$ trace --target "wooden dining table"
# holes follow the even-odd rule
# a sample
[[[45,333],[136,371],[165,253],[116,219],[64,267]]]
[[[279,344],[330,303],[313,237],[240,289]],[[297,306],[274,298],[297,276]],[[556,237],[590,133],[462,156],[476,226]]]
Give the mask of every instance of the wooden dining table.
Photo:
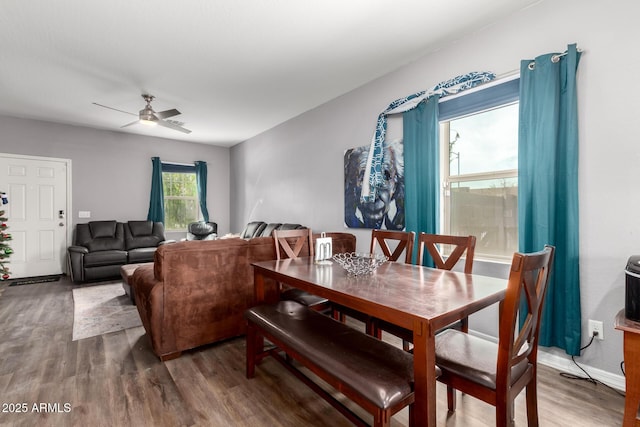
[[[413,331],[414,354],[414,418],[416,426],[436,426],[436,390],[435,331],[480,310],[503,300],[508,280],[435,269],[414,265],[391,262],[384,263],[371,275],[351,276],[335,261],[320,265],[309,257],[267,261],[253,263],[256,304],[261,304],[278,295],[266,288],[276,282],[264,280],[268,278],[304,290],[339,304]]]

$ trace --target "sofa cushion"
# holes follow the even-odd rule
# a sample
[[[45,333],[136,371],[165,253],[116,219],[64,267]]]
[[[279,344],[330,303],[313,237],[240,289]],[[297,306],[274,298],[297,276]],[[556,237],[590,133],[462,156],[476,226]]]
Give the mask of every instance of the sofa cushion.
[[[84,255],[84,267],[94,267],[110,265],[119,265],[127,263],[127,252],[119,250],[106,250],[102,251],[94,251]]]
[[[153,221],[128,221],[128,226],[132,236],[134,237],[145,236],[151,235],[153,231]]]
[[[94,221],[88,223],[76,225],[75,245],[86,247],[90,252],[112,250],[125,250],[123,224],[113,221]]]
[[[164,227],[161,222],[143,221],[130,221],[124,225],[125,237],[125,248],[128,250],[140,248],[156,248],[161,242],[165,240],[164,231]]]
[[[152,262],[154,259],[154,255],[156,251],[156,247],[146,247],[144,248],[140,248],[132,249],[128,251],[128,263],[141,263]]]
[[[260,235],[260,237],[271,237],[273,230],[278,229],[283,224],[279,223],[269,223],[263,230]]]
[[[244,239],[250,238],[259,237],[267,224],[262,221],[255,221],[247,224],[245,228],[241,234],[240,237]]]
[[[116,238],[116,221],[94,221],[88,223],[92,238]]]

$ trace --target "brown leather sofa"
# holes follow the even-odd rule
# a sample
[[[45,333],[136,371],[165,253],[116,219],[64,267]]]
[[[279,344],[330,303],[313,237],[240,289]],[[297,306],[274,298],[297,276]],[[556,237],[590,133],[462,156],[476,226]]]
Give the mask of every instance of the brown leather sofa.
[[[246,333],[246,323],[243,317],[245,311],[253,305],[254,295],[252,262],[276,259],[274,240],[270,237],[258,237],[248,240],[237,238],[208,241],[185,241],[159,247],[155,254],[154,263],[141,266],[135,270],[130,284],[134,293],[137,306],[144,327],[151,341],[153,350],[162,361],[178,357],[183,351]],[[334,253],[355,251],[356,239],[352,233],[327,233],[327,237],[332,237]],[[308,254],[308,248],[304,247],[301,254]],[[272,285],[266,288],[276,289]]]

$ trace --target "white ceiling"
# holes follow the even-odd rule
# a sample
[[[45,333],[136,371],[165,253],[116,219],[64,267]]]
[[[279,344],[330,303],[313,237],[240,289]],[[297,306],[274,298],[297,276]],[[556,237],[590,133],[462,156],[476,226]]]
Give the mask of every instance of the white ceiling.
[[[225,146],[234,145],[402,66],[420,57],[540,0],[174,0],[118,0],[98,1],[76,0],[1,0],[0,5],[0,115],[28,118]],[[177,108],[182,114],[173,118],[182,122],[193,133],[185,134],[166,128],[136,125],[120,129],[133,118],[123,113],[95,106],[94,102],[136,114],[145,106],[141,93],[156,95],[153,105],[155,111]]]

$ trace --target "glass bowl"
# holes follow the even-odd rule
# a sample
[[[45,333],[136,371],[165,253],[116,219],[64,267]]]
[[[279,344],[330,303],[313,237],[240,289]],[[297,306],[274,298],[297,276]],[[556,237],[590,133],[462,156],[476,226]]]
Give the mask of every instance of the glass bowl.
[[[388,260],[388,257],[378,254],[359,253],[353,252],[351,253],[339,253],[334,255],[333,259],[345,269],[350,275],[359,276],[372,274],[381,265]]]

